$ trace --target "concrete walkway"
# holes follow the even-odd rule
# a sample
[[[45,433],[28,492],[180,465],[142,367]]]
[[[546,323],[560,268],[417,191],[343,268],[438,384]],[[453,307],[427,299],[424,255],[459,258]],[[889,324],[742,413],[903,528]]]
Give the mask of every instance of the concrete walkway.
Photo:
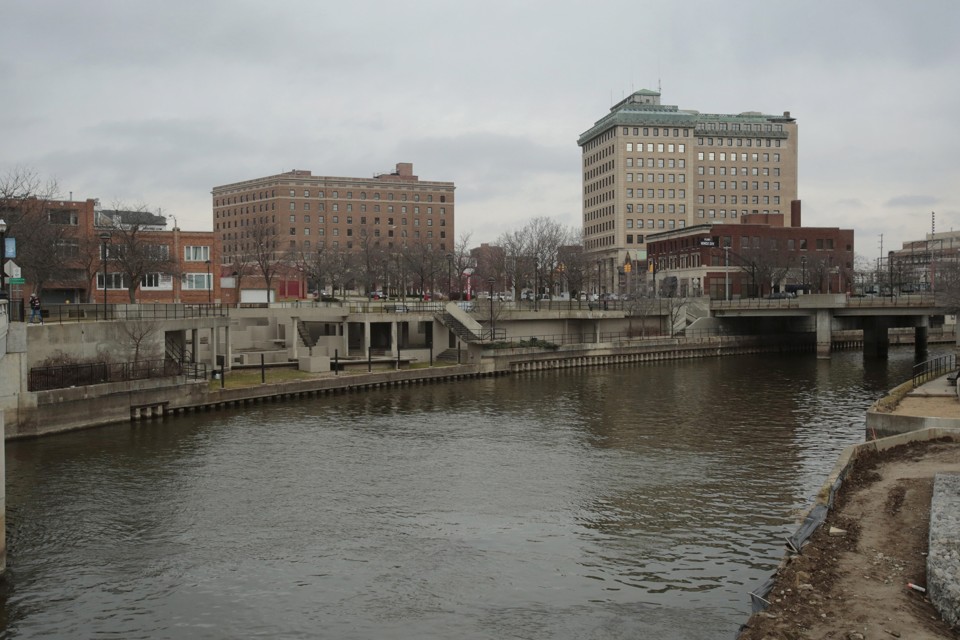
[[[955,383],[948,381],[946,375],[921,385],[907,394],[891,413],[895,415],[943,418],[955,419],[960,420],[960,399],[957,394]]]

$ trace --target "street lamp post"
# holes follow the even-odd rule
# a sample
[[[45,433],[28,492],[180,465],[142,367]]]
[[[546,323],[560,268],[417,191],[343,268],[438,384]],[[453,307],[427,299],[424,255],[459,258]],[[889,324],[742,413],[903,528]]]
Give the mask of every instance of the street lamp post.
[[[730,300],[730,291],[729,268],[729,252],[730,248],[729,244],[724,246],[725,260],[725,300],[728,301]]]
[[[495,278],[491,277],[488,280],[490,300],[489,304],[490,312],[491,341],[493,341],[495,337],[494,313],[493,296],[493,291],[495,282]]]
[[[601,267],[602,261],[598,259],[597,264],[597,271],[598,275],[597,286],[597,298],[599,301],[601,290]]]
[[[0,298],[6,298],[6,293],[5,272],[4,270],[6,262],[6,237],[7,225],[4,220],[0,217]]]
[[[452,300],[452,270],[453,260],[454,256],[449,253],[446,256],[448,264],[448,300]]]
[[[208,303],[212,303],[212,289],[211,270],[211,262],[208,258],[206,261],[207,276],[206,283],[208,290]]]
[[[104,292],[103,296],[104,308],[104,319],[107,318],[107,261],[108,255],[107,251],[108,243],[112,236],[110,232],[104,231],[99,234],[99,239],[101,240],[103,269],[103,286]]]
[[[800,260],[801,262],[802,273],[801,286],[801,290],[806,294],[806,256],[801,256]]]

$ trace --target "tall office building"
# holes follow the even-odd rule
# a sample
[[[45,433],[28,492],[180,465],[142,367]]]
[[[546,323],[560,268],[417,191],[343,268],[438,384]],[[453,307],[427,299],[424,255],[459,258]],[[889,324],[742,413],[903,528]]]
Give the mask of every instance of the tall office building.
[[[645,235],[709,222],[738,223],[745,216],[761,216],[768,222],[785,226],[800,225],[791,216],[791,202],[797,199],[797,124],[788,111],[776,116],[752,112],[736,114],[705,114],[660,103],[661,93],[641,89],[613,106],[608,114],[580,136],[578,143],[582,150],[584,250],[597,262],[601,290],[615,291],[618,271],[629,261],[642,268],[646,259]]]
[[[214,227],[222,242],[223,263],[228,265],[238,258],[253,251],[254,227],[268,225],[273,249],[278,257],[308,252],[322,246],[358,251],[365,241],[383,251],[416,245],[438,252],[452,251],[454,244],[454,182],[422,181],[413,172],[413,163],[398,163],[394,171],[363,178],[314,176],[311,171],[299,170],[214,187],[212,191]]]

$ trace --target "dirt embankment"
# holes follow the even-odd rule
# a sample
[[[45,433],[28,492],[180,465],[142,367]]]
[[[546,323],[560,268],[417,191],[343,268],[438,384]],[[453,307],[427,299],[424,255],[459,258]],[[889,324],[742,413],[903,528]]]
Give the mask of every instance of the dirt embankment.
[[[960,472],[960,442],[944,441],[916,443],[862,456],[844,482],[826,522],[811,537],[801,555],[795,556],[785,565],[768,597],[772,605],[765,611],[751,616],[741,640],[783,639],[872,639],[907,638],[914,640],[960,638],[960,630],[948,628],[924,594],[908,588],[908,583],[926,587],[926,558],[933,479],[937,472]]]

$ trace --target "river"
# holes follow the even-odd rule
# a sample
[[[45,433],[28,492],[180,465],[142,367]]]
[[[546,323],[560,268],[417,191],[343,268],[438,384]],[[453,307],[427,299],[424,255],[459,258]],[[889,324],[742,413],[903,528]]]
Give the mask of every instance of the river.
[[[415,639],[732,638],[750,613],[749,592],[767,577],[783,555],[783,543],[845,446],[863,440],[865,407],[910,375],[913,350],[891,349],[889,361],[866,360],[857,352],[835,353],[829,362],[806,354],[745,356],[544,372],[292,401],[6,443],[8,573],[0,589],[0,638],[404,638]]]

